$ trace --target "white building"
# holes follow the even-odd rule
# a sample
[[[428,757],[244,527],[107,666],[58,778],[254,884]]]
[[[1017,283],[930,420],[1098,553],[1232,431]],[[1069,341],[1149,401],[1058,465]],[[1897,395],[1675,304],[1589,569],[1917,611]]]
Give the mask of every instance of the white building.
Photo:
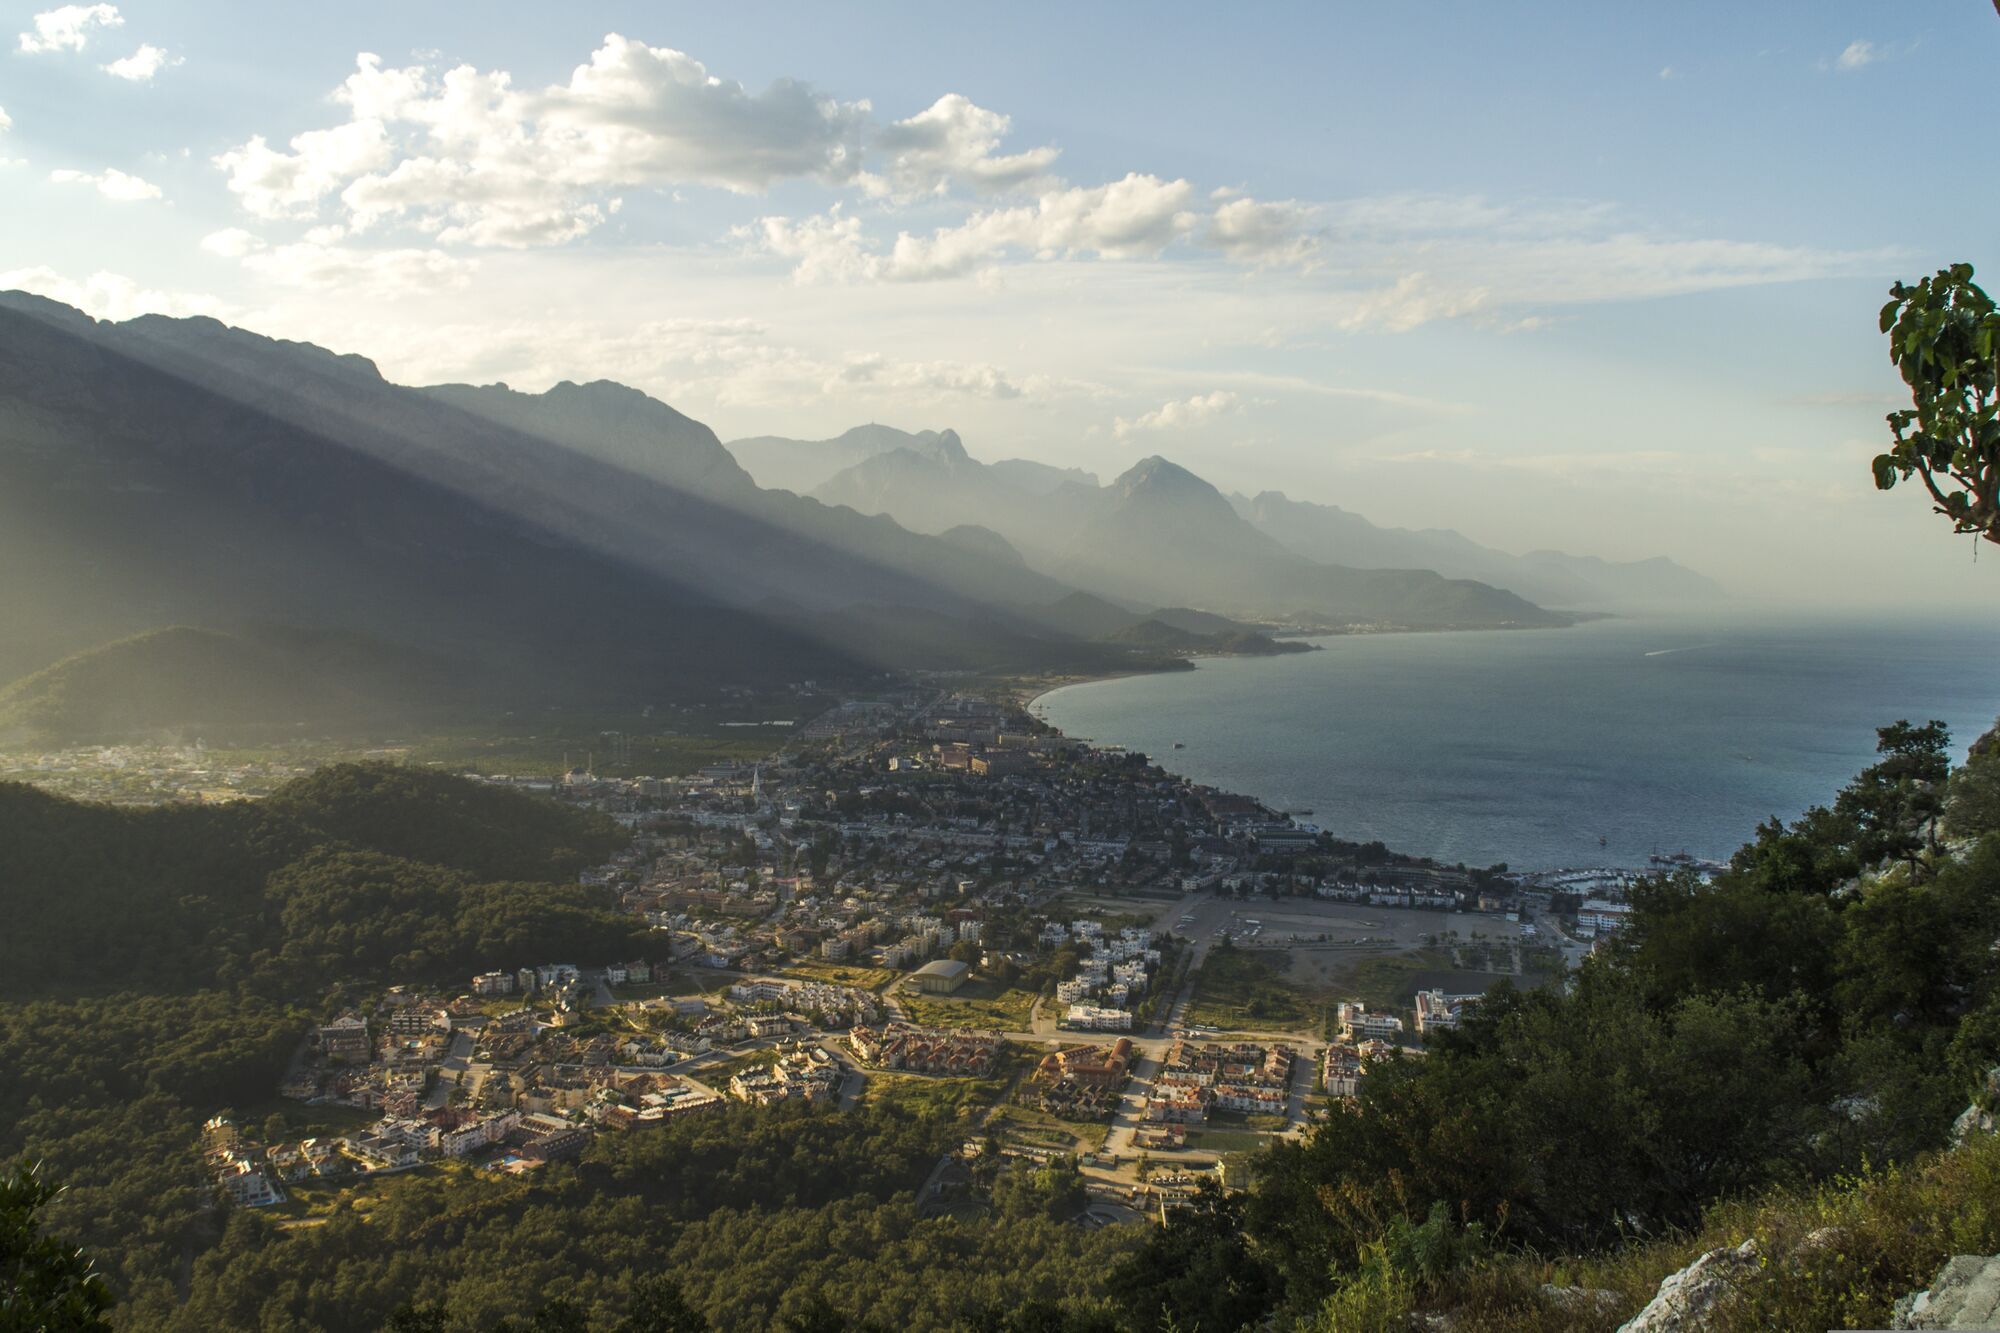
[[[1064,1024],[1070,1028],[1094,1031],[1131,1031],[1132,1015],[1129,1010],[1100,1007],[1084,1004],[1073,1004],[1065,1011]]]

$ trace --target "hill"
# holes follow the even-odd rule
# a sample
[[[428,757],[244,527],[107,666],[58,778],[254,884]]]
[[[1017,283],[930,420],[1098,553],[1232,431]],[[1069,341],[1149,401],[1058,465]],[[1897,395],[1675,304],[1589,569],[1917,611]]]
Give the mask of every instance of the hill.
[[[1712,605],[1724,596],[1717,583],[1664,557],[1622,563],[1543,550],[1517,556],[1480,545],[1449,529],[1411,530],[1379,527],[1360,515],[1337,507],[1294,500],[1269,490],[1251,498],[1231,496],[1235,509],[1252,525],[1296,553],[1317,562],[1365,568],[1424,568],[1449,577],[1485,581],[1549,608],[1634,612]]]
[[[1293,640],[1279,640],[1243,628],[1214,633],[1197,633],[1153,617],[1108,635],[1108,641],[1177,654],[1263,656],[1312,651],[1311,645]]]
[[[286,995],[348,976],[411,969],[442,980],[471,966],[522,965],[558,952],[608,958],[630,956],[643,936],[608,891],[576,885],[577,870],[605,859],[625,838],[609,821],[533,797],[438,773],[371,765],[335,765],[287,785],[265,802],[199,807],[116,808],[64,800],[18,784],[0,784],[0,907],[10,926],[0,934],[0,994],[17,997],[116,989],[190,990],[238,980]]]
[[[899,449],[923,450],[951,432],[908,432],[872,423],[855,427],[832,439],[812,441],[773,436],[749,437],[728,442],[727,449],[761,486],[807,494],[841,471],[877,455]]]
[[[233,730],[311,726],[353,727],[395,721],[426,703],[441,702],[452,673],[445,664],[352,636],[267,628],[232,634],[178,625],[151,631],[80,653],[0,688],[0,742],[105,742],[166,733],[197,735],[216,728]]]
[[[0,555],[13,575],[0,588],[0,658],[34,667],[169,623],[281,625],[352,634],[468,665],[456,686],[463,697],[502,701],[632,699],[934,665],[927,643],[904,638],[897,661],[836,647],[806,623],[851,605],[894,605],[961,620],[1058,600],[1069,588],[992,554],[756,485],[704,425],[615,383],[561,384],[541,395],[462,385],[420,391],[386,382],[367,360],[267,338],[209,320],[146,317],[114,325],[18,292],[0,296]]]
[[[1446,579],[1429,570],[1369,570],[1318,564],[1293,552],[1248,524],[1213,485],[1161,457],[1144,459],[1106,487],[1091,514],[1053,564],[1053,572],[1067,581],[1107,595],[1163,605],[1190,605],[1232,617],[1326,625],[1368,624],[1415,628],[1453,627],[1537,627],[1567,624],[1567,617],[1546,611],[1513,594],[1474,581]]]
[[[878,451],[828,478],[812,494],[824,503],[889,517],[929,532],[971,522],[997,530],[1039,571],[1102,598],[1160,607],[1192,603],[1225,616],[1338,625],[1361,622],[1411,627],[1547,626],[1568,623],[1517,595],[1467,579],[1447,579],[1423,567],[1383,570],[1320,562],[1284,545],[1249,522],[1211,484],[1162,458],[1145,459],[1108,485],[984,464],[968,455],[955,433]]]

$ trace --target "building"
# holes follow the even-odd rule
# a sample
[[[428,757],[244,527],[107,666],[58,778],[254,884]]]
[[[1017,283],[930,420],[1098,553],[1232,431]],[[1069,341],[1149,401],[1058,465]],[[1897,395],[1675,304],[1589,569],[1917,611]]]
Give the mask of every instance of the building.
[[[1128,1010],[1095,1006],[1084,1004],[1072,1004],[1065,1012],[1062,1025],[1069,1028],[1090,1031],[1130,1031],[1132,1026],[1132,1013]]]
[[[1471,1001],[1466,997],[1452,997],[1439,990],[1419,991],[1415,997],[1416,1030],[1421,1036],[1436,1031],[1456,1029],[1459,1025],[1464,1006]]]
[[[1586,901],[1578,908],[1577,921],[1579,931],[1588,936],[1593,936],[1616,933],[1628,922],[1632,909],[1626,904],[1613,903],[1606,900],[1593,898]]]
[[[964,983],[969,972],[968,964],[955,960],[936,960],[926,964],[911,975],[919,991],[932,994],[947,994],[958,990]]]
[[[1356,1047],[1334,1044],[1326,1048],[1323,1056],[1322,1081],[1327,1095],[1338,1098],[1352,1098],[1357,1096],[1365,1072],[1361,1055]]]
[[[516,988],[516,976],[502,971],[493,971],[474,976],[471,987],[475,994],[483,996],[499,996],[513,993]]]
[[[368,1063],[374,1053],[366,1019],[350,1016],[320,1027],[316,1032],[322,1053],[327,1059],[359,1064]]]
[[[1370,1013],[1363,1002],[1343,1002],[1338,1009],[1337,1014],[1342,1039],[1348,1041],[1377,1040],[1394,1042],[1402,1034],[1404,1025],[1400,1018],[1389,1014]]]

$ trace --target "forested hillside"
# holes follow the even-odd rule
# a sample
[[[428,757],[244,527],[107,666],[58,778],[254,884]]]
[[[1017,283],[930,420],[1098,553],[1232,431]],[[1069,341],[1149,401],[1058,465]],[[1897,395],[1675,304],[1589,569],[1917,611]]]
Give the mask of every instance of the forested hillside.
[[[66,801],[17,784],[0,784],[0,903],[9,925],[0,935],[0,996],[27,998],[140,990],[171,993],[242,984],[264,995],[307,995],[340,979],[394,974],[412,979],[457,976],[470,966],[520,965],[563,953],[599,959],[633,953],[638,935],[606,891],[577,885],[576,870],[604,859],[623,837],[608,821],[516,793],[422,770],[338,764],[286,786],[266,802],[134,810]]]

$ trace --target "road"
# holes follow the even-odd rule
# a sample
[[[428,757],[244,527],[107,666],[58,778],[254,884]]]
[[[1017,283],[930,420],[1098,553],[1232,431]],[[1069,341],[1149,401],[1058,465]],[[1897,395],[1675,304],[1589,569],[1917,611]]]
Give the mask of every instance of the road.
[[[441,1062],[439,1074],[424,1104],[426,1109],[434,1110],[447,1106],[452,1092],[470,1069],[474,1046],[473,1036],[468,1032],[461,1031],[454,1034],[445,1059]]]

